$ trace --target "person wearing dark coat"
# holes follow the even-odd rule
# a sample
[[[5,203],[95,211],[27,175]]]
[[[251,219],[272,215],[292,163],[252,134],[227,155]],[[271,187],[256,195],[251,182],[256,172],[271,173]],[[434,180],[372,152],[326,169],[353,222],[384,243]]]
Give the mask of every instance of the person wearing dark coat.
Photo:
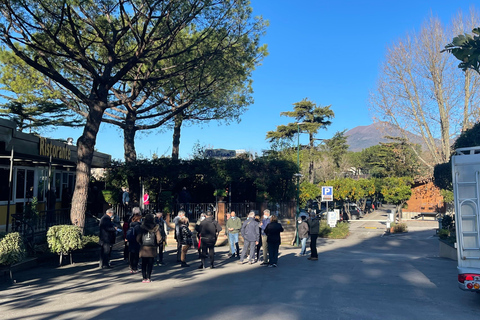
[[[307,259],[314,261],[318,260],[318,255],[316,245],[317,239],[320,231],[319,230],[320,224],[319,219],[314,215],[316,214],[312,213],[307,221],[308,226],[309,226],[310,241],[311,256]]]
[[[141,226],[140,225],[139,233],[136,237],[137,242],[140,244],[140,248],[139,257],[142,258],[142,269],[143,283],[151,283],[151,275],[154,263],[155,258],[157,253],[157,247],[163,240],[163,239],[159,230],[159,226],[155,223],[154,214],[147,214]],[[147,245],[146,237],[153,237],[152,243]]]
[[[108,209],[105,215],[100,219],[99,228],[99,243],[101,246],[100,256],[99,267],[103,269],[106,268],[111,268],[110,262],[111,252],[112,247],[115,242],[117,229],[120,230],[113,224],[112,218],[114,213],[113,209]]]
[[[207,211],[205,220],[202,221],[199,226],[200,238],[202,251],[201,260],[201,266],[200,264],[199,269],[205,268],[205,259],[207,255],[207,250],[209,255],[210,261],[210,267],[214,269],[214,247],[219,233],[222,229],[218,222],[213,219],[213,215],[211,211]]]
[[[262,238],[260,235],[258,243],[256,246],[256,254],[254,262],[255,263],[260,260],[260,250],[262,247]],[[259,215],[255,215],[255,221],[258,223],[259,227],[259,233],[261,236],[262,231],[261,224],[260,216]]]
[[[158,225],[159,226],[159,230],[164,240],[159,246],[157,252],[158,250],[157,262],[156,266],[160,266],[164,265],[163,258],[163,254],[165,246],[165,241],[167,237],[167,226],[166,222],[163,218],[163,212],[157,212],[156,214],[155,221]]]
[[[128,239],[129,243],[129,257],[130,269],[130,273],[137,273],[138,271],[140,244],[136,240],[136,235],[140,234],[141,218],[141,214],[134,214],[131,220],[130,228],[133,232],[132,237]]]
[[[278,259],[279,246],[281,242],[281,238],[280,233],[284,231],[283,227],[281,225],[278,221],[278,217],[274,215],[270,218],[270,222],[265,229],[265,233],[267,236],[268,247],[269,253],[269,263],[268,267],[277,267]]]

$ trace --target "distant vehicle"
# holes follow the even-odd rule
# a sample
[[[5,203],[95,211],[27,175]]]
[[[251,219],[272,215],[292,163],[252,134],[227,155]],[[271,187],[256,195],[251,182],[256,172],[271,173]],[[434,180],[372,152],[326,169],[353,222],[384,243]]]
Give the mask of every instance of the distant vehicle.
[[[480,227],[479,223],[480,219],[480,200],[479,196],[480,180],[480,147],[458,148],[452,158],[452,172],[454,196],[456,235],[457,239],[458,283],[460,289],[467,291],[480,293]]]
[[[350,203],[347,205],[351,218],[351,220],[356,220],[363,217],[364,216],[364,212],[355,204],[357,203]]]

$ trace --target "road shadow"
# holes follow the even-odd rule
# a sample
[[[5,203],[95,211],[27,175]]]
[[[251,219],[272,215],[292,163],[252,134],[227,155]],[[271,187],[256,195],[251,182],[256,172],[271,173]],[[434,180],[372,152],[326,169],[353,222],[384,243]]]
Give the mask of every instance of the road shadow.
[[[237,259],[227,259],[228,247],[216,248],[216,269],[197,270],[199,263],[197,250],[190,250],[187,260],[191,267],[182,268],[174,262],[175,254],[170,250],[166,257],[167,267],[154,267],[153,282],[149,284],[140,283],[141,275],[128,273],[128,266],[121,261],[121,251],[114,252],[115,269],[109,270],[100,270],[96,261],[86,262],[59,268],[49,264],[17,275],[19,282],[13,287],[2,287],[1,312],[5,311],[6,319],[58,319],[122,319],[156,317],[168,319],[390,319],[448,319],[460,317],[474,319],[480,310],[480,295],[458,290],[456,283],[456,261],[438,257],[438,240],[433,229],[388,236],[379,235],[347,245],[348,240],[319,239],[319,261],[310,261],[303,257],[298,257],[299,247],[281,246],[278,268],[261,267],[258,263],[253,265],[237,265]],[[82,303],[74,303],[76,297]],[[63,301],[64,305],[57,307]]]

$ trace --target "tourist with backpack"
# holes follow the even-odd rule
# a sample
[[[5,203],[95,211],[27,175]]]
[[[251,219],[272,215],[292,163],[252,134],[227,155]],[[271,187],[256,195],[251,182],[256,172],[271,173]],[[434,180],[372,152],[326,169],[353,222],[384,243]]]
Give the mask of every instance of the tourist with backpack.
[[[181,237],[180,241],[182,245],[181,260],[181,267],[188,267],[190,266],[186,263],[186,259],[187,253],[189,248],[193,245],[192,232],[189,228],[189,221],[187,217],[184,217],[180,219],[180,233]]]
[[[155,258],[157,253],[157,248],[159,244],[163,241],[163,239],[159,230],[159,226],[155,223],[154,214],[147,214],[139,230],[139,234],[135,237],[140,246],[139,257],[142,258],[142,269],[143,283],[151,283],[151,275],[154,263]]]
[[[126,234],[126,238],[129,244],[129,255],[130,273],[137,273],[138,271],[139,256],[140,246],[136,239],[136,235],[140,233],[141,220],[142,216],[138,212],[132,216],[132,217],[129,229],[128,229]]]

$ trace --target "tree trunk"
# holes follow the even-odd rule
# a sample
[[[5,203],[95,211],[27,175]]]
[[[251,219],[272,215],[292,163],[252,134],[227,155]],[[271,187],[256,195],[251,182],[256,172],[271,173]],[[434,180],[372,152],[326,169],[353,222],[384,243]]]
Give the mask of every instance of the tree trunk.
[[[135,147],[135,140],[136,130],[135,126],[136,120],[136,113],[132,111],[129,111],[126,117],[124,131],[124,152],[125,162],[127,166],[131,171],[131,174],[128,174],[127,177],[128,186],[130,190],[131,203],[135,205],[139,204],[140,194],[140,181],[139,177],[138,172],[135,168],[137,157]]]
[[[90,177],[92,161],[94,152],[94,147],[96,143],[96,139],[99,129],[105,108],[101,106],[101,101],[95,105],[91,106],[86,122],[82,136],[77,140],[77,156],[76,181],[75,188],[72,199],[71,211],[70,215],[72,224],[79,226],[83,231],[85,223],[85,215],[87,203],[89,181]]]
[[[314,182],[314,160],[312,156],[312,151],[314,147],[314,139],[313,134],[309,134],[309,156],[310,160],[309,164],[308,177],[310,183],[313,184]]]
[[[184,114],[180,113],[175,116],[174,123],[173,139],[172,146],[172,160],[178,160],[179,158],[179,150],[180,140],[181,128],[183,120],[183,115]]]
[[[472,75],[470,70],[466,70],[464,76],[465,77],[464,81],[464,106],[463,115],[462,128],[462,132],[463,132],[470,128],[470,126],[469,115],[471,94],[470,89],[470,83],[471,77]]]

